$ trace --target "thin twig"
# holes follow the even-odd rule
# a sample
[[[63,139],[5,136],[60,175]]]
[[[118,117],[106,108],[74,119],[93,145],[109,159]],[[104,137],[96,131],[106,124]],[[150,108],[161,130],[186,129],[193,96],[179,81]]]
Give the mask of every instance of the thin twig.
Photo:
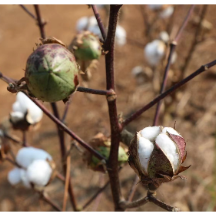
[[[108,161],[108,172],[110,180],[112,194],[116,212],[117,211],[121,211],[123,210],[119,204],[122,198],[119,179],[118,172],[118,152],[120,140],[120,126],[118,120],[117,110],[116,103],[116,95],[108,96],[107,99],[109,113],[111,132],[111,146],[110,153]],[[110,5],[110,11],[108,31],[107,37],[104,45],[104,49],[109,52],[105,55],[106,69],[106,89],[115,91],[114,72],[114,56],[115,34],[117,23],[119,10],[121,7],[121,5]]]
[[[122,128],[124,127],[137,118],[144,112],[149,109],[157,103],[162,99],[166,97],[168,95],[175,91],[175,90],[179,88],[195,77],[203,72],[204,72],[215,65],[216,65],[216,60],[213,61],[201,66],[200,68],[184,79],[176,84],[166,91],[158,96],[149,103],[137,111],[128,118],[123,121],[122,124]]]
[[[16,161],[14,161],[8,157],[7,156],[3,158],[5,159],[3,160],[6,160],[12,164],[17,167],[22,168]]]
[[[62,117],[61,121],[64,123],[65,123],[66,117],[69,109],[70,103],[71,105],[73,95],[71,95],[69,99],[65,105],[65,107]]]
[[[70,177],[70,163],[71,159],[70,155],[68,155],[66,161],[66,169],[65,182],[64,195],[63,202],[63,206],[62,211],[65,211],[66,209],[67,199],[68,195],[67,192],[69,187]]]
[[[55,210],[60,211],[61,211],[61,208],[56,204],[47,196],[42,192],[38,192],[42,199],[53,207]]]
[[[106,39],[106,34],[105,29],[102,22],[98,11],[96,6],[94,5],[92,5],[92,9],[94,13],[96,19],[101,32],[101,34],[103,38],[104,42]]]
[[[168,211],[176,211],[174,212],[179,211],[179,209],[175,207],[170,206],[163,202],[159,200],[154,196],[148,196],[149,202],[152,202],[158,206]]]
[[[110,181],[107,181],[106,184],[95,193],[83,206],[81,209],[83,210],[87,208],[98,195],[105,190],[110,183]]]
[[[123,209],[131,208],[135,208],[145,204],[149,202],[149,199],[147,195],[146,197],[144,197],[136,201],[132,202],[128,202],[122,201],[120,204]]]
[[[39,6],[38,5],[34,5],[35,10],[37,18],[39,28],[41,37],[44,39],[46,38],[45,34],[44,27],[46,23],[47,22],[43,22],[41,18],[40,13]]]
[[[88,88],[83,87],[79,87],[78,86],[77,91],[82,92],[93,94],[102,95],[112,95],[113,93],[113,91],[109,90],[99,90]]]
[[[137,187],[137,185],[139,181],[139,177],[136,175],[134,179],[133,184],[129,193],[127,201],[129,202],[132,201],[133,198]]]
[[[57,178],[63,182],[65,182],[65,177],[63,175],[58,172],[57,171],[56,176]]]
[[[26,131],[25,130],[21,131],[23,132],[23,147],[27,147],[28,145],[27,144]]]
[[[165,68],[163,80],[160,91],[160,95],[161,94],[164,92],[167,82],[168,73],[169,71],[172,59],[172,57],[174,53],[177,43],[181,36],[183,31],[187,24],[195,6],[193,5],[192,5],[189,10],[178,32],[174,40],[170,45],[170,50],[168,59],[167,64]],[[158,125],[159,116],[160,114],[160,110],[162,101],[163,100],[159,101],[157,105],[155,114],[153,123],[154,127],[156,125]]]
[[[28,13],[33,19],[37,21],[37,18],[27,9],[24,5],[20,5],[20,6],[26,13],[27,11],[27,15]]]

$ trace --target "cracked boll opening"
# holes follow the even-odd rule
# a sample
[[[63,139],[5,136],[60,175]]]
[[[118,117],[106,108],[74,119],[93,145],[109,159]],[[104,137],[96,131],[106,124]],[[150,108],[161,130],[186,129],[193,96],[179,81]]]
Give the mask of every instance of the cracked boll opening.
[[[78,78],[78,66],[74,56],[68,49],[63,46],[59,44],[45,44],[38,47],[29,57],[26,65],[25,76],[27,84],[28,90],[37,98],[43,101],[54,102],[68,98],[76,89],[79,83]]]

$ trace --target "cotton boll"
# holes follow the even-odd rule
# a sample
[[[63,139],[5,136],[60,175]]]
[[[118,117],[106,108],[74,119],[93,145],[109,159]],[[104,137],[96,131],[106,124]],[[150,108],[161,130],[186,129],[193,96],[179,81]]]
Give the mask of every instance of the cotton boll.
[[[146,5],[152,10],[157,10],[161,9],[163,5],[158,4],[154,4],[152,5]]]
[[[27,177],[30,182],[38,186],[45,186],[49,181],[52,174],[52,169],[47,161],[43,160],[35,160],[28,166],[27,171]]]
[[[24,147],[20,149],[16,157],[16,160],[19,165],[24,168],[27,168],[34,160],[38,159],[47,160],[45,159],[52,160],[52,158],[50,154],[49,154],[45,151],[41,149],[39,149],[32,147]]]
[[[159,16],[160,18],[164,18],[164,19],[169,17],[173,14],[174,10],[174,7],[172,6],[170,6],[168,7],[161,12],[160,12]]]
[[[140,131],[141,136],[151,141],[154,141],[156,137],[160,134],[161,130],[160,126],[148,126],[150,127],[145,127],[144,129]]]
[[[160,31],[159,38],[159,39],[165,42],[166,43],[168,43],[169,39],[169,35],[166,31],[162,31],[161,33]]]
[[[181,136],[182,137],[176,130],[171,127],[164,127],[162,131],[163,134],[167,134],[165,133],[167,132],[174,135]]]
[[[8,175],[8,180],[11,185],[15,185],[19,183],[21,180],[21,176],[20,169],[19,168],[15,168],[9,172]]]
[[[19,111],[15,112],[11,112],[10,115],[10,119],[12,123],[15,123],[23,119],[24,119],[25,114],[21,112],[17,112]]]
[[[163,57],[165,53],[165,44],[160,40],[155,40],[151,42],[146,45],[144,50],[144,54],[146,59],[151,66],[156,66],[160,61]]]
[[[116,42],[117,45],[122,46],[126,44],[126,32],[125,30],[122,26],[118,25],[117,24],[116,30],[116,34],[115,38]]]
[[[29,180],[28,179],[26,170],[22,169],[20,169],[20,173],[22,184],[27,188],[31,188],[31,185]]]
[[[162,134],[162,133],[158,135],[155,142],[156,142],[156,144],[164,153],[169,160],[172,165],[174,173],[176,172],[179,167],[180,159],[180,155],[179,157],[178,151],[174,142],[165,134]]]
[[[145,138],[140,136],[141,135],[137,134],[138,148],[138,153],[141,166],[143,167],[146,173],[147,173],[149,160],[150,160],[150,157],[154,148],[154,146],[152,142]]]

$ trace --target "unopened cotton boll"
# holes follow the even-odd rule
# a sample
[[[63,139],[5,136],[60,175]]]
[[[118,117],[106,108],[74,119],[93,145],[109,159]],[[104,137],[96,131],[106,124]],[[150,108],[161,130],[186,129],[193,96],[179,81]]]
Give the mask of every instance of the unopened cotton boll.
[[[171,181],[181,176],[177,175],[190,167],[181,166],[186,158],[186,143],[183,137],[174,129],[170,127],[154,126],[152,127],[147,127],[136,133],[129,147],[129,164],[139,176],[141,181],[145,185],[153,185],[155,189],[159,187],[162,183]]]
[[[151,42],[146,45],[144,49],[144,55],[146,59],[151,66],[155,66],[158,65],[161,60],[165,54],[165,50],[166,46],[165,46],[164,42],[163,42],[160,40],[155,40]]]
[[[15,185],[19,183],[21,180],[21,176],[20,169],[19,168],[15,168],[9,172],[8,175],[8,180],[11,185]]]
[[[52,169],[47,161],[43,160],[34,160],[28,167],[26,173],[27,171],[26,175],[29,181],[30,182],[38,186],[46,186],[49,181],[52,174]]]
[[[49,159],[47,160],[52,160],[52,158],[50,154],[49,154],[45,151],[41,149],[39,149],[32,147],[24,147],[19,150],[17,155],[16,157],[16,161],[21,167],[26,168],[35,160],[40,159],[44,160]]]

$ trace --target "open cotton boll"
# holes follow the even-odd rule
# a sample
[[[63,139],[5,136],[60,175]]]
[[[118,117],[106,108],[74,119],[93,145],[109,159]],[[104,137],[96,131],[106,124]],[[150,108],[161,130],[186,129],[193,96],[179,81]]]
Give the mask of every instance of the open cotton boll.
[[[49,159],[47,160],[52,160],[52,158],[50,154],[49,154],[45,151],[41,149],[39,149],[32,147],[22,147],[18,152],[17,157],[16,155],[16,160],[19,165],[24,168],[26,168],[35,160],[40,159],[44,160]]]
[[[52,169],[47,161],[43,160],[35,160],[28,166],[27,171],[27,177],[29,181],[38,186],[45,186],[49,181],[52,174]]]
[[[89,27],[94,26],[96,25],[97,27],[97,21],[95,17],[94,16],[88,17],[87,16],[80,18],[77,22],[76,28],[77,32],[80,32],[85,30],[89,30]]]
[[[162,134],[162,133],[158,135],[155,141],[157,146],[161,147],[160,148],[169,160],[172,165],[174,173],[178,170],[179,165],[180,161],[180,157],[179,156],[178,151],[174,142],[165,134]]]
[[[21,112],[17,111],[15,112],[11,112],[10,115],[10,120],[15,123],[16,122],[20,121],[20,120],[24,119],[25,114]]]
[[[144,54],[146,59],[150,65],[155,66],[158,64],[163,57],[165,53],[165,46],[164,42],[163,42],[160,40],[155,40],[151,42],[146,45],[144,49]]]
[[[150,127],[145,127],[144,129],[140,131],[141,136],[151,141],[154,141],[156,137],[160,134],[161,131],[160,126],[148,126]]]
[[[166,31],[162,31],[161,33],[160,31],[159,38],[159,39],[165,42],[166,43],[168,43],[169,39],[169,35]]]
[[[147,173],[149,160],[150,160],[150,157],[154,148],[154,146],[152,142],[145,138],[140,136],[141,135],[137,134],[138,149],[138,153],[141,166],[143,167],[146,173]]]
[[[29,180],[28,179],[26,170],[22,169],[20,169],[20,173],[22,184],[27,188],[31,188],[31,185]]]
[[[126,32],[124,28],[122,26],[118,25],[117,24],[116,30],[116,34],[115,38],[116,42],[117,45],[122,46],[126,43]]]
[[[182,137],[176,130],[171,127],[164,127],[162,131],[163,134],[166,134],[166,132],[171,133],[169,134],[177,135]]]
[[[146,5],[152,10],[156,10],[161,9],[163,5],[159,4],[154,4],[152,5]]]
[[[174,7],[172,6],[170,6],[168,7],[161,12],[160,12],[159,16],[160,18],[164,18],[164,19],[169,17],[173,14],[174,10]]]
[[[27,119],[30,124],[34,124],[38,122],[42,119],[43,115],[43,114],[42,110],[33,103],[33,104],[29,102],[28,108],[28,112]]]
[[[21,176],[20,169],[19,168],[15,168],[9,172],[8,175],[8,180],[11,185],[15,185],[19,183],[21,180]]]

